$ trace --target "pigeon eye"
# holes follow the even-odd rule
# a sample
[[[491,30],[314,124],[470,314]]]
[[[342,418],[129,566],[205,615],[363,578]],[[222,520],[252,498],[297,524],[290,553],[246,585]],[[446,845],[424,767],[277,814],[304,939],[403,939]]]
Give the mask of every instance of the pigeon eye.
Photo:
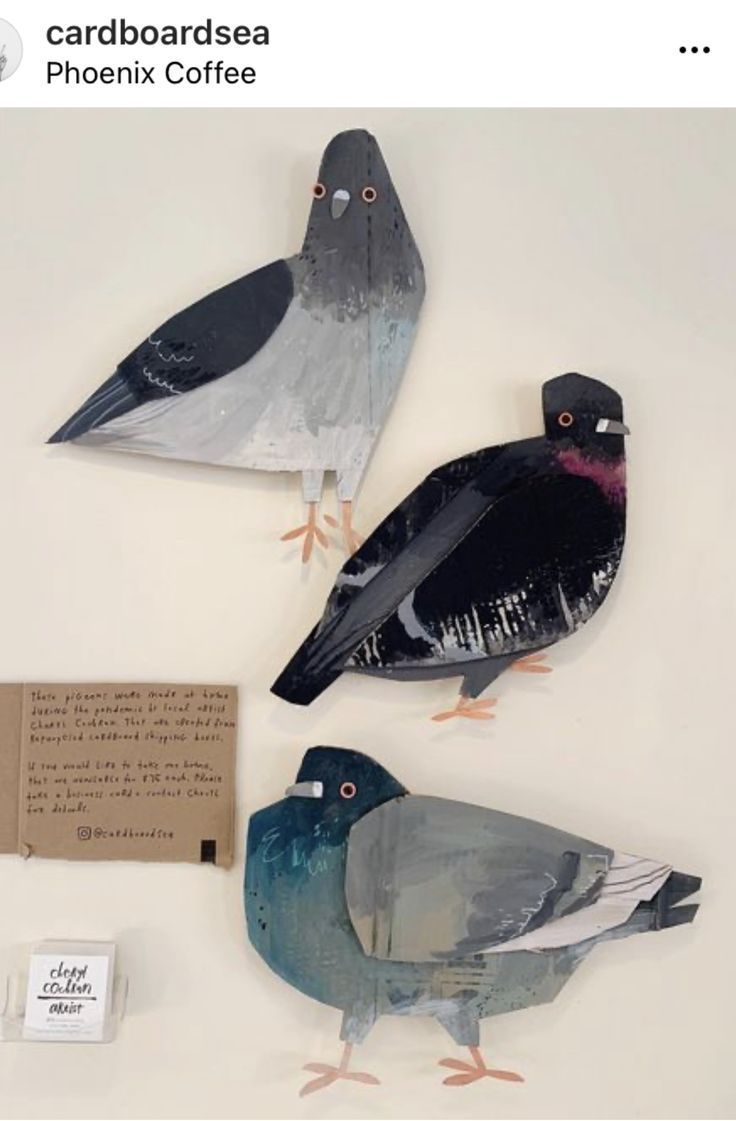
[[[312,192],[314,199],[322,199],[326,196],[327,192],[325,185],[320,182],[318,182],[313,185]]]
[[[557,419],[560,426],[564,428],[570,427],[573,424],[574,420],[573,414],[568,411],[564,411],[559,414]]]
[[[361,196],[365,203],[370,204],[374,203],[377,198],[377,192],[375,188],[371,186],[367,186],[362,189]]]
[[[340,787],[340,796],[346,799],[351,799],[357,794],[357,788],[355,784],[351,782],[344,782]]]

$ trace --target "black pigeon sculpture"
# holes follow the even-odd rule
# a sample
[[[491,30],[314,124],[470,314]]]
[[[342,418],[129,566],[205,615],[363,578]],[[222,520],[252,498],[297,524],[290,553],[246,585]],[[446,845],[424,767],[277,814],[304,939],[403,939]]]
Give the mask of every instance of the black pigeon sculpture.
[[[486,1077],[523,1081],[517,1073],[488,1067],[480,1050],[479,1020],[553,1000],[587,955],[601,942],[693,921],[698,904],[677,905],[700,888],[700,878],[674,871],[669,864],[630,855],[531,820],[444,798],[413,795],[380,765],[358,751],[317,746],[308,751],[286,798],[251,816],[247,846],[245,905],[250,941],[276,974],[305,994],[343,1012],[341,1038],[346,1046],[338,1066],[312,1062],[304,1068],[318,1075],[301,1090],[307,1094],[343,1079],[376,1084],[374,1075],[349,1069],[352,1046],[363,1041],[380,1015],[432,1015],[459,1045],[469,1048],[471,1062],[449,1057],[439,1064],[454,1072],[444,1082],[458,1087]]]
[[[454,716],[490,720],[493,700],[475,698],[508,667],[532,673],[547,672],[543,651],[581,627],[604,602],[617,572],[624,544],[626,489],[622,401],[617,392],[601,382],[574,372],[549,380],[542,389],[545,435],[480,450],[443,465],[431,473],[378,527],[340,571],[322,617],[271,688],[275,694],[295,704],[308,705],[345,671],[411,681],[460,676],[463,680],[457,707],[433,717],[441,721]]]
[[[301,253],[263,267],[204,297],[153,331],[48,442],[67,441],[158,456],[260,470],[301,472],[304,499],[308,506],[307,523],[284,535],[284,541],[304,536],[302,560],[309,560],[315,540],[327,548],[328,539],[316,520],[325,471],[336,471],[344,537],[350,553],[361,542],[352,526],[352,504],[374,445],[401,381],[412,344],[425,289],[422,261],[376,139],[365,130],[349,130],[334,137],[323,154]]]

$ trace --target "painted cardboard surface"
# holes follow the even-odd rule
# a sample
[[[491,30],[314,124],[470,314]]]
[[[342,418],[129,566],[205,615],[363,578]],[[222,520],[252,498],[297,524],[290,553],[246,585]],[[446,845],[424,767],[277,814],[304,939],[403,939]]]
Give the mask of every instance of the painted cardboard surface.
[[[348,1069],[352,1046],[364,1041],[380,1016],[430,1016],[460,1045],[470,1048],[472,1062],[443,1060],[462,1075],[445,1078],[446,1085],[462,1085],[486,1076],[521,1082],[518,1072],[490,1070],[479,1050],[482,1019],[551,1002],[599,943],[691,923],[699,907],[689,899],[700,888],[701,877],[677,871],[669,863],[616,853],[611,848],[533,820],[458,801],[412,794],[384,767],[360,751],[322,745],[308,750],[285,799],[254,814],[249,826],[245,886],[245,909],[250,940],[273,972],[306,995],[343,1011],[341,1038],[346,1046],[340,1066],[309,1064],[306,1068],[321,1075],[302,1086],[302,1096],[356,1075]]]
[[[309,705],[345,671],[407,681],[462,677],[458,708],[434,717],[469,716],[488,720],[490,700],[476,701],[480,693],[508,668],[544,674],[544,652],[583,626],[605,601],[619,567],[624,546],[626,501],[623,405],[619,393],[601,381],[573,372],[548,380],[542,388],[544,435],[484,448],[438,467],[390,513],[339,572],[322,616],[273,685],[273,692],[294,704]]]
[[[336,472],[338,498],[347,504],[354,499],[375,443],[395,397],[410,354],[425,289],[422,261],[376,138],[361,128],[340,132],[327,144],[312,191],[312,203],[301,251],[287,259],[279,259],[220,288],[157,327],[51,438],[52,443],[72,441],[115,450],[256,470],[302,472],[304,501],[313,505],[320,501],[325,471]],[[308,560],[314,538],[328,545],[311,523],[301,529],[306,538],[303,559]]]

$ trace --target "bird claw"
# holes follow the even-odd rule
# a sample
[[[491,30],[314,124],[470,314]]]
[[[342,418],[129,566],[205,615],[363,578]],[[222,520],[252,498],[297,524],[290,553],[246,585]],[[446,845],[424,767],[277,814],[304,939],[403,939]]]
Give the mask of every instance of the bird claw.
[[[514,1072],[487,1067],[481,1056],[474,1064],[451,1058],[440,1060],[438,1065],[461,1072],[443,1079],[443,1084],[451,1086],[460,1086],[470,1084],[484,1077],[489,1077],[512,1082],[524,1082],[524,1077]]]
[[[338,520],[328,513],[326,513],[325,520],[332,529],[342,529],[343,533],[343,540],[345,544],[345,551],[348,556],[352,556],[361,546],[365,544],[365,538],[360,535],[351,525],[344,521],[342,525]]]
[[[299,1093],[300,1098],[306,1096],[330,1085],[339,1080],[356,1081],[364,1084],[379,1085],[379,1081],[376,1077],[366,1072],[353,1072],[340,1067],[335,1067],[321,1062],[307,1063],[302,1069],[318,1074],[317,1078],[311,1080],[303,1086]]]
[[[329,549],[329,540],[326,534],[315,524],[311,523],[307,523],[282,535],[280,539],[283,541],[288,541],[295,540],[302,536],[305,538],[302,550],[302,562],[306,564],[309,560],[313,551],[315,539],[324,549]]]
[[[549,666],[539,664],[546,660],[546,655],[542,653],[535,653],[519,659],[512,663],[510,668],[515,671],[536,674],[550,673],[554,670]]]
[[[474,720],[492,720],[496,715],[485,710],[496,705],[497,701],[493,698],[473,700],[464,697],[460,697],[455,708],[435,714],[430,718],[436,722],[442,722],[457,717],[461,717]]]

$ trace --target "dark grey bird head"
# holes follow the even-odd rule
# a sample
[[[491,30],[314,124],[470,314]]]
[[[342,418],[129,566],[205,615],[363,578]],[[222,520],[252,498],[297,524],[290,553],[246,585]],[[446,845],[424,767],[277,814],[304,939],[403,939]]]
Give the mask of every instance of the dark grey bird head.
[[[317,180],[312,188],[313,200],[308,226],[307,241],[318,241],[321,245],[342,247],[363,240],[369,223],[381,226],[403,215],[397,195],[377,141],[371,134],[364,130],[356,129],[339,133],[330,141],[322,157]]]
[[[358,306],[369,290],[376,291],[388,285],[406,290],[423,283],[421,260],[383,156],[375,137],[365,130],[355,129],[339,133],[330,142],[324,152],[316,181],[312,188],[313,200],[301,256],[310,269],[308,290],[326,298],[351,296]]]
[[[368,812],[389,800],[407,794],[407,789],[379,764],[360,752],[328,746],[312,747],[306,752],[294,783],[285,792],[288,799],[298,799],[302,806],[302,813],[308,814],[311,825],[323,824],[332,836],[346,834],[355,822]]]
[[[621,397],[616,391],[604,383],[577,373],[567,373],[546,382],[543,387],[543,407],[546,437],[562,447],[586,449],[609,459],[620,459],[624,452],[624,437],[629,431],[623,420],[623,406]]]

